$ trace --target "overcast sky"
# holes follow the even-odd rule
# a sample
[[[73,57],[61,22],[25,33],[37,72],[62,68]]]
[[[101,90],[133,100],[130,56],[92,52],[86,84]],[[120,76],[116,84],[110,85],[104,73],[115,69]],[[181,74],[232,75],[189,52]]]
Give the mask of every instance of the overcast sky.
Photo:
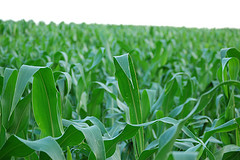
[[[82,23],[115,24],[149,25],[166,26],[175,26],[179,27],[183,26],[188,27],[196,27],[200,28],[204,27],[211,28],[222,28],[226,27],[235,28],[240,28],[240,14],[239,10],[240,4],[240,0],[171,0],[146,0],[148,1],[137,0],[64,0],[0,0],[0,20],[19,20],[23,19],[28,20],[32,19],[36,22],[43,21],[47,23],[52,22],[59,23],[63,21],[67,23],[73,22],[78,23]]]

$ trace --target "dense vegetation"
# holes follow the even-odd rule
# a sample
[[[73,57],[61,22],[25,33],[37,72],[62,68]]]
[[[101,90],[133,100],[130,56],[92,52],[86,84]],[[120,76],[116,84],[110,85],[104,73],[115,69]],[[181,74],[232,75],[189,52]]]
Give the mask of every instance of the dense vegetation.
[[[22,159],[19,157],[30,160],[41,159],[52,159],[56,160],[67,159],[95,159],[99,160],[136,159],[144,160],[149,159],[173,160],[188,159],[240,159],[240,83],[239,79],[240,43],[240,30],[234,29],[195,29],[163,27],[129,26],[70,24],[49,24],[20,21],[16,22],[0,20],[0,159]]]

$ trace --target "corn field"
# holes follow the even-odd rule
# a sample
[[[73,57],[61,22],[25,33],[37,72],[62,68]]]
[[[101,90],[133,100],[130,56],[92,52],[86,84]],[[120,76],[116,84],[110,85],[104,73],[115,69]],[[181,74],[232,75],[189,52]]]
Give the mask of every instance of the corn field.
[[[45,160],[49,159],[58,160],[135,160],[218,160],[222,159],[240,160],[240,87],[239,74],[240,66],[240,29],[206,29],[163,27],[84,24],[42,23],[36,24],[32,21],[0,21],[0,160]]]

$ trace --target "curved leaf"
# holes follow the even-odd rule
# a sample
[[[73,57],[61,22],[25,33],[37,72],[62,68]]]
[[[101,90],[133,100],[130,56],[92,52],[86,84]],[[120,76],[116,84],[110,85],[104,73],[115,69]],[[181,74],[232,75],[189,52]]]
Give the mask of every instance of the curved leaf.
[[[32,66],[22,65],[19,71],[19,73],[17,79],[16,86],[13,99],[11,108],[11,112],[10,117],[13,112],[24,91],[26,86],[29,81],[33,76],[39,69],[44,68],[42,67],[38,67]]]
[[[11,156],[20,157],[24,157],[29,155],[35,151],[40,151],[46,153],[51,159],[56,160],[64,160],[65,158],[61,149],[57,142],[50,137],[47,137],[40,140],[34,141],[28,141],[20,138],[14,135],[10,136],[4,145],[0,150],[0,159],[10,159]]]

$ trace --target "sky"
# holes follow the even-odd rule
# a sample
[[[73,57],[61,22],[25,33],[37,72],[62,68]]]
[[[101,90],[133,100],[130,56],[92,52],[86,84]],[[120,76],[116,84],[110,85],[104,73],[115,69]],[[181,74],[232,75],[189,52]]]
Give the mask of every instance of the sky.
[[[48,24],[52,21],[58,24],[63,21],[66,23],[76,22],[74,23],[85,23],[90,24],[92,23],[103,24],[146,25],[163,26],[188,27],[205,28],[240,28],[240,14],[239,10],[240,4],[240,0],[143,0],[69,0],[0,0],[0,20],[12,20],[16,21],[24,19],[25,20],[33,20],[37,23],[43,21]]]

